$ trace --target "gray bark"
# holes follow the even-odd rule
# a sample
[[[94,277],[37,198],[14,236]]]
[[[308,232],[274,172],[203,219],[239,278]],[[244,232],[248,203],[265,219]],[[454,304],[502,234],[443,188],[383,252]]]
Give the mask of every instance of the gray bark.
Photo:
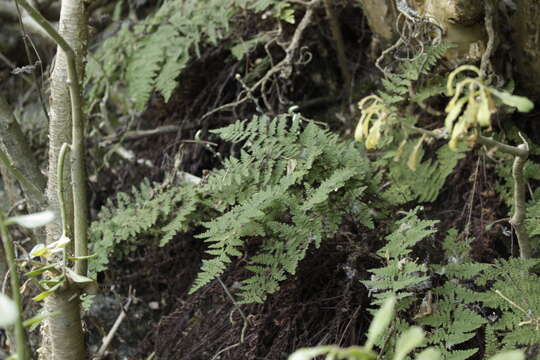
[[[42,194],[46,186],[46,178],[41,172],[39,165],[34,157],[23,133],[9,106],[3,97],[0,97],[0,141],[2,148],[6,152],[12,163],[33,186],[35,189],[28,189],[25,184],[20,184],[25,191],[25,195],[31,211],[38,211],[47,205],[32,195],[36,189]]]
[[[516,52],[517,77],[519,81],[519,85],[527,91],[526,95],[540,101],[540,3],[538,0],[517,0],[517,11],[513,19],[513,29],[514,27],[513,37],[512,52]]]
[[[86,359],[86,353],[80,315],[80,303],[78,290],[71,288],[46,298],[46,306],[49,312],[60,311],[60,315],[50,318],[46,327],[49,336],[50,344],[45,343],[41,359],[61,360]],[[54,69],[52,73],[51,84],[50,112],[51,120],[49,126],[49,162],[48,181],[46,194],[52,208],[58,210],[58,204],[57,193],[58,181],[56,170],[60,148],[65,143],[72,144],[72,127],[70,94],[67,81],[68,77],[67,59],[63,51],[58,47]],[[59,33],[73,49],[78,60],[77,69],[81,79],[83,72],[83,60],[86,54],[87,34],[87,20],[85,12],[85,7],[82,0],[63,0],[61,10],[59,24]],[[56,241],[61,235],[61,225],[57,222],[47,227],[47,244]],[[73,197],[71,191],[61,190],[65,191],[64,197],[67,210],[67,219],[73,219]],[[69,230],[67,236],[73,239],[73,224],[69,224]],[[70,184],[69,171],[65,171],[65,184]]]

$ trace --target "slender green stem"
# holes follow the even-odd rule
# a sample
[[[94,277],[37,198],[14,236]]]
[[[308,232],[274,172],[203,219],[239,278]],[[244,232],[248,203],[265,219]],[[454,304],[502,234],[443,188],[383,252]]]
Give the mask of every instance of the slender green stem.
[[[491,138],[487,138],[480,135],[477,141],[481,144],[489,146],[495,146],[500,150],[515,157],[512,169],[512,174],[514,182],[514,192],[513,196],[514,204],[514,213],[510,221],[515,231],[519,246],[521,258],[531,258],[532,252],[529,240],[529,235],[525,225],[526,211],[526,190],[524,172],[524,166],[527,160],[529,153],[529,147],[524,138],[524,143],[516,147],[501,143]]]
[[[526,201],[525,197],[526,191],[525,181],[523,168],[527,160],[527,155],[523,156],[515,156],[512,170],[512,174],[514,179],[514,213],[510,221],[514,228],[517,238],[520,250],[520,258],[531,258],[532,254],[529,239],[529,235],[525,224],[526,212]],[[528,147],[525,143],[518,146],[520,149],[528,152]]]
[[[67,61],[69,93],[70,91],[72,124],[71,169],[74,210],[74,233],[75,257],[84,257],[88,255],[87,233],[88,227],[86,180],[86,175],[84,157],[84,123],[82,111],[82,93],[77,70],[75,52],[65,40],[44,17],[25,0],[16,0],[28,13],[51,37],[65,53]],[[87,271],[87,259],[81,259],[76,261],[75,268],[76,272],[81,275],[86,275]]]
[[[30,353],[27,345],[22,316],[22,302],[20,292],[20,285],[19,274],[16,263],[14,249],[11,237],[8,232],[6,222],[3,214],[0,214],[0,234],[2,239],[6,260],[10,273],[12,298],[15,303],[18,310],[18,314],[15,326],[16,343],[17,359],[22,360],[29,360]]]
[[[4,165],[11,173],[21,184],[24,188],[31,192],[33,196],[35,196],[38,202],[42,204],[46,204],[46,200],[42,192],[31,182],[27,179],[24,175],[10,160],[7,155],[4,151],[0,149],[0,160]]]
[[[497,147],[499,150],[517,157],[523,157],[527,158],[529,153],[528,148],[527,150],[519,146],[517,147],[505,144],[491,138],[485,137],[480,135],[477,140],[478,143],[482,145]]]
[[[63,177],[64,169],[65,159],[67,152],[71,149],[67,143],[64,143],[61,148],[58,158],[57,171],[57,177],[58,181],[57,188],[57,194],[61,216],[62,228],[62,235],[67,236],[68,232],[68,225],[66,217],[66,208],[64,194],[64,175]]]
[[[445,137],[445,134],[442,132],[432,131],[421,128],[416,127],[412,125],[406,124],[403,125],[409,130],[418,134],[427,136],[432,137],[438,139]]]

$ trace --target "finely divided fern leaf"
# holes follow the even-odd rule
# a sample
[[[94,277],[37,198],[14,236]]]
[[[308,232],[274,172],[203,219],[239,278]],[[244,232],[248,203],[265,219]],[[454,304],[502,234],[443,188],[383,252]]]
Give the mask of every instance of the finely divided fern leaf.
[[[207,45],[215,46],[228,35],[233,17],[242,8],[257,12],[264,11],[271,6],[276,6],[280,2],[269,1],[220,0],[166,0],[157,11],[135,25],[125,22],[115,34],[104,42],[92,57],[87,68],[87,83],[93,84],[90,93],[91,100],[99,100],[106,94],[108,86],[117,81],[121,81],[127,86],[128,94],[136,109],[142,110],[153,92],[158,91],[168,101],[178,85],[177,79],[192,57],[201,55],[201,47]]]
[[[427,269],[424,265],[419,264],[408,255],[412,252],[412,247],[422,240],[435,232],[433,227],[438,221],[424,220],[419,219],[417,215],[418,208],[408,213],[403,218],[396,222],[397,229],[386,237],[387,244],[376,252],[377,254],[386,260],[386,266],[368,270],[372,273],[371,280],[361,281],[370,291],[374,293],[375,303],[377,304],[381,303],[390,296],[395,296],[400,300],[399,305],[399,309],[406,309],[414,299],[414,291],[426,287],[429,281],[429,276],[426,275]]]
[[[392,74],[388,75],[382,80],[383,90],[379,92],[379,96],[382,98],[386,105],[390,105],[409,100],[409,93],[413,86],[414,82],[418,81],[422,74],[429,74],[433,68],[444,55],[446,51],[455,46],[445,43],[425,47],[423,53],[413,61],[403,62],[399,69],[397,74]],[[430,83],[414,91],[423,95],[418,100],[418,103],[426,99],[426,94],[440,94],[440,83]]]
[[[247,256],[247,270],[252,274],[242,282],[239,295],[241,303],[260,302],[278,289],[281,282],[295,272],[310,246],[318,247],[323,239],[334,236],[344,217],[353,206],[364,209],[361,197],[366,186],[367,160],[359,157],[349,145],[340,141],[338,137],[312,123],[302,129],[299,114],[277,116],[272,119],[266,116],[256,116],[250,121],[241,121],[213,132],[224,139],[241,145],[240,157],[225,160],[223,169],[213,172],[208,178],[203,192],[219,201],[217,205],[223,214],[203,225],[208,229],[199,237],[209,244],[208,254],[211,258],[204,261],[201,270],[191,290],[195,291],[222,274],[234,257]],[[247,253],[247,244],[253,242],[259,244],[254,253]],[[371,222],[368,213],[364,217],[366,223]]]
[[[184,184],[180,186],[173,186],[165,188],[145,180],[138,187],[133,187],[131,193],[117,193],[115,201],[110,201],[100,211],[98,220],[93,222],[90,228],[90,235],[92,250],[96,257],[89,260],[89,270],[92,275],[107,269],[110,258],[115,252],[121,243],[124,252],[128,252],[138,244],[137,240],[144,236],[151,238],[157,235],[160,239],[159,246],[164,246],[171,240],[176,233],[185,230],[191,220],[198,203],[196,188],[190,184]],[[161,230],[156,232],[156,228]]]

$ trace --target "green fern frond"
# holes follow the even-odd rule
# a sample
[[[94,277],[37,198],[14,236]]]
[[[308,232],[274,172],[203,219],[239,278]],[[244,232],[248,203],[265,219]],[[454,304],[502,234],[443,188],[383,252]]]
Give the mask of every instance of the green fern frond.
[[[455,45],[444,43],[434,45],[427,46],[422,54],[412,61],[402,63],[396,74],[387,75],[385,79],[382,80],[383,90],[379,91],[378,95],[382,98],[386,105],[390,105],[409,100],[409,94],[411,89],[423,74],[430,74],[433,68],[449,49]],[[436,95],[441,93],[441,88],[438,82],[431,82],[415,89],[417,100],[421,102],[427,99],[431,94]]]
[[[429,339],[429,344],[437,346],[441,349],[444,358],[468,359],[476,353],[479,349],[470,349],[464,350],[461,344],[465,343],[474,337],[476,333],[487,321],[480,315],[465,306],[476,301],[477,299],[472,291],[468,294],[467,298],[463,298],[463,291],[456,291],[460,289],[465,291],[469,290],[458,285],[447,283],[444,286],[434,289],[433,294],[438,300],[434,312],[420,320],[421,324],[429,326],[434,329]]]
[[[121,81],[127,86],[128,94],[136,109],[142,110],[153,92],[160,92],[167,102],[178,85],[177,79],[192,57],[201,56],[201,47],[206,45],[215,46],[229,34],[234,15],[242,9],[246,9],[257,12],[265,11],[270,7],[276,7],[280,3],[274,1],[216,0],[201,1],[197,0],[166,0],[154,14],[150,14],[146,19],[134,25],[125,22],[115,34],[105,41],[92,57],[87,68],[87,84],[93,85],[90,90],[90,103],[103,97],[109,87],[117,81]]]
[[[164,188],[145,180],[137,187],[133,187],[131,193],[118,193],[114,201],[109,201],[106,206],[101,209],[98,216],[98,220],[92,223],[89,231],[92,252],[96,257],[89,260],[89,270],[92,275],[107,269],[110,257],[114,254],[120,244],[123,244],[123,252],[128,252],[138,244],[138,239],[144,236],[153,237],[154,229],[161,228],[165,233],[160,242],[160,246],[166,245],[178,231],[183,231],[191,220],[191,215],[195,212],[198,202],[196,189],[192,185],[186,184],[179,186]],[[176,209],[180,210],[173,216]],[[162,222],[168,225],[161,226]]]
[[[207,252],[212,258],[206,261],[191,290],[193,292],[207,284],[225,271],[232,258],[242,256],[247,242],[254,240],[261,243],[255,253],[247,257],[248,264],[246,268],[252,274],[242,284],[239,295],[240,303],[260,302],[279,288],[279,284],[289,275],[294,273],[310,246],[318,247],[322,240],[334,236],[348,210],[355,206],[359,209],[367,206],[360,200],[366,187],[367,161],[356,154],[349,144],[340,141],[338,137],[310,122],[306,127],[301,128],[299,114],[279,115],[272,119],[265,116],[254,117],[251,121],[238,122],[213,132],[224,139],[241,145],[240,157],[227,159],[223,169],[215,171],[210,175],[202,192],[219,201],[218,208],[223,214],[204,224],[208,231],[198,236],[210,244]],[[370,223],[370,217],[368,212],[363,218],[365,223]]]
[[[400,161],[390,163],[389,177],[392,181],[390,188],[385,191],[384,196],[390,203],[401,204],[415,200],[422,202],[432,202],[437,198],[446,181],[447,177],[451,174],[460,159],[466,155],[462,152],[452,151],[448,145],[443,145],[436,153],[436,159],[423,161],[419,164],[414,172],[409,169],[406,164]],[[412,151],[413,144],[409,144],[405,153]]]
[[[396,222],[397,229],[386,237],[387,244],[376,252],[377,254],[386,260],[386,266],[379,268],[368,270],[372,273],[371,280],[361,281],[370,291],[374,293],[375,303],[378,304],[382,302],[390,296],[395,296],[400,299],[399,306],[400,310],[406,309],[414,300],[414,291],[428,286],[429,280],[427,273],[427,269],[424,265],[418,264],[408,256],[411,252],[413,246],[435,232],[433,228],[437,221],[425,220],[419,219],[417,215],[419,207],[405,214],[403,218]]]

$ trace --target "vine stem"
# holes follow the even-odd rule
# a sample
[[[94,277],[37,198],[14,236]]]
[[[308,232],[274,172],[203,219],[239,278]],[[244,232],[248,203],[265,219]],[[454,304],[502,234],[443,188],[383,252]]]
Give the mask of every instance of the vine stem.
[[[10,274],[12,298],[16,306],[18,313],[15,325],[17,359],[22,360],[29,360],[30,353],[27,345],[22,316],[22,303],[20,291],[20,283],[19,274],[15,259],[15,254],[12,239],[7,229],[6,221],[3,214],[0,214],[0,236],[1,234],[6,260]]]
[[[517,146],[512,146],[478,134],[477,142],[482,145],[495,147],[499,150],[514,156],[514,160],[512,170],[512,174],[514,182],[514,192],[513,196],[514,206],[514,213],[510,220],[510,224],[514,227],[520,250],[520,257],[525,259],[532,257],[532,252],[529,240],[529,235],[527,231],[525,222],[526,216],[526,190],[524,172],[524,166],[527,160],[529,153],[529,147],[523,136],[519,134],[522,139],[523,143]],[[412,126],[407,126],[408,129],[419,134],[430,136],[436,138],[442,138],[441,133],[430,131]]]
[[[510,223],[515,230],[520,250],[520,257],[524,259],[531,258],[532,252],[529,240],[529,235],[527,231],[525,222],[526,216],[526,190],[524,172],[524,166],[527,160],[529,153],[529,147],[525,139],[519,134],[524,142],[516,147],[501,143],[491,138],[484,137],[480,135],[477,140],[482,145],[494,146],[504,152],[514,156],[514,160],[512,170],[512,174],[514,182],[514,192],[513,196],[514,206],[514,213],[510,219]]]
[[[70,148],[68,144],[64,143],[61,148],[58,158],[57,171],[58,186],[57,187],[57,194],[61,216],[62,228],[62,235],[67,237],[68,231],[68,225],[66,217],[66,208],[64,196],[64,176],[63,176],[65,160],[66,155]]]
[[[520,249],[520,257],[525,259],[530,257],[531,259],[532,253],[529,240],[529,235],[527,231],[525,223],[526,213],[526,203],[525,199],[526,189],[523,169],[527,160],[527,156],[516,156],[513,164],[512,173],[514,180],[514,213],[510,221],[514,228]],[[526,143],[519,145],[519,148],[526,150],[528,155],[528,146]]]
[[[75,51],[44,17],[25,0],[16,0],[28,13],[51,37],[66,55],[68,71],[68,82],[71,105],[72,131],[71,158],[71,170],[74,210],[74,233],[75,257],[80,258],[76,261],[75,270],[79,275],[85,276],[87,272],[87,260],[83,258],[88,255],[88,242],[87,237],[88,223],[87,208],[86,175],[84,159],[84,124],[82,110],[82,92],[77,71]]]

